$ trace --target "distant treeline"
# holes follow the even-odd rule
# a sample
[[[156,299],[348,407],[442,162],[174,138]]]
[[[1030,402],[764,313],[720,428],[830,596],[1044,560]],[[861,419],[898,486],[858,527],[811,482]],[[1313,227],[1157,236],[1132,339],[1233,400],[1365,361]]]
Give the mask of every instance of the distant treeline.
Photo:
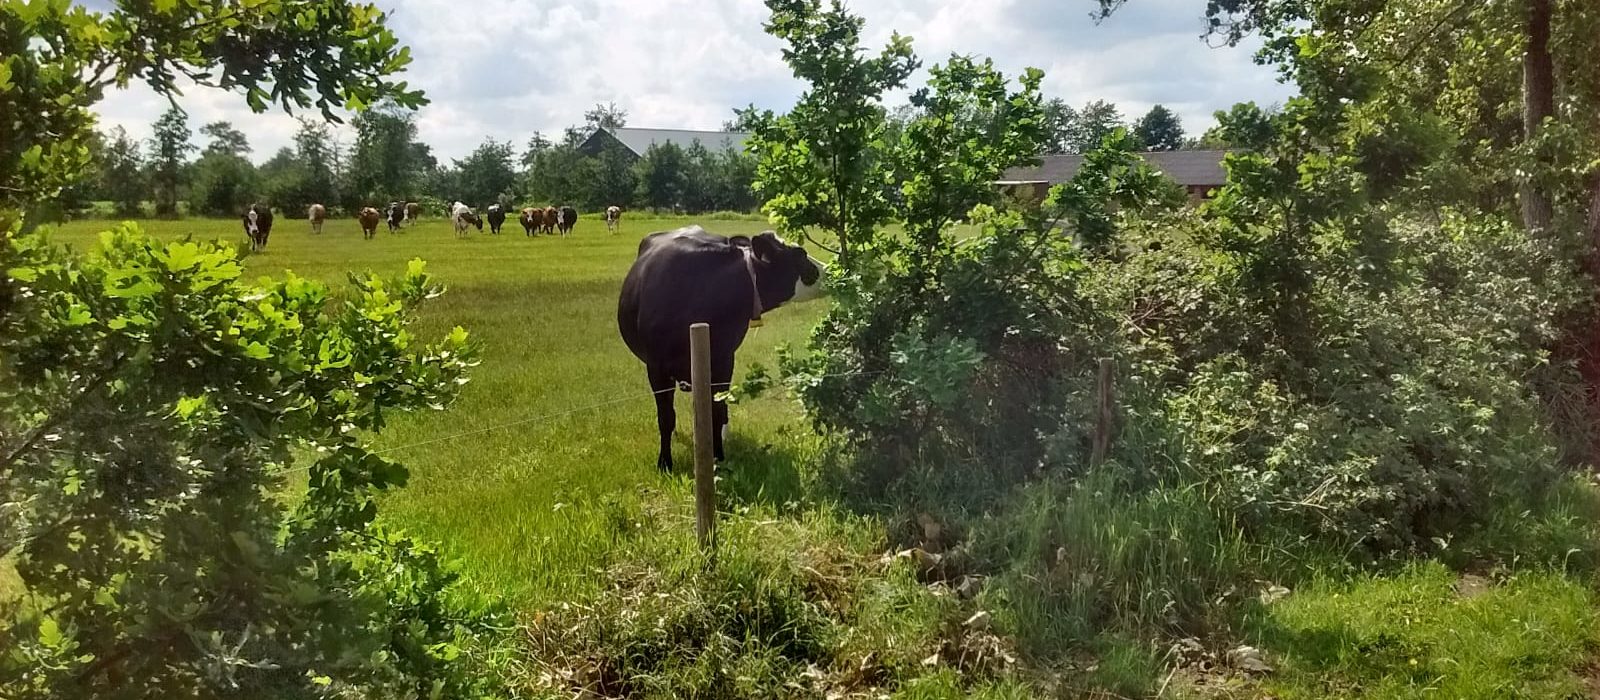
[[[414,112],[381,106],[353,118],[354,142],[340,142],[325,122],[302,119],[293,143],[258,165],[249,160],[253,150],[244,134],[225,121],[206,124],[198,130],[206,145],[196,147],[185,114],[173,108],[159,119],[148,142],[137,142],[118,126],[94,143],[100,176],[69,191],[61,199],[62,215],[77,216],[89,210],[92,201],[110,202],[109,214],[121,217],[197,215],[232,216],[256,202],[267,202],[290,217],[303,216],[310,204],[321,203],[342,214],[395,200],[416,201],[436,209],[458,200],[480,208],[496,201],[509,206],[567,204],[589,212],[613,205],[696,214],[713,211],[751,212],[759,206],[751,187],[757,171],[753,157],[738,151],[658,144],[639,157],[613,142],[591,155],[578,148],[595,129],[624,127],[627,114],[613,105],[597,105],[586,113],[584,123],[567,127],[557,141],[536,132],[520,151],[511,143],[488,139],[464,158],[441,164],[429,145],[418,140]],[[1127,128],[1141,146],[1152,151],[1223,146],[1209,133],[1199,140],[1187,138],[1177,115],[1159,104],[1130,124],[1113,104],[1097,100],[1077,109],[1056,98],[1045,103],[1048,152],[1073,153],[1089,150],[1114,129]],[[908,106],[891,111],[890,126],[915,118],[915,110]],[[744,114],[724,125],[726,130],[743,130]]]

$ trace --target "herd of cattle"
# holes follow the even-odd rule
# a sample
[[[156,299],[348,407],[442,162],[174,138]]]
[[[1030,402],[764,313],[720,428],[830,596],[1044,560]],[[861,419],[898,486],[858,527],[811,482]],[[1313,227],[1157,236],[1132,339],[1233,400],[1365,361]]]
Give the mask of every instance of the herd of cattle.
[[[626,347],[645,365],[647,378],[655,397],[659,443],[657,467],[672,470],[672,437],[676,424],[673,388],[686,389],[691,377],[689,333],[690,325],[703,322],[710,324],[710,365],[712,386],[727,387],[732,381],[736,353],[751,326],[760,323],[762,315],[786,303],[819,295],[826,267],[799,246],[788,243],[770,231],[753,236],[719,236],[693,226],[644,236],[621,288],[618,303],[618,329]],[[572,207],[522,208],[519,219],[528,237],[537,233],[570,235],[578,216]],[[264,248],[273,222],[270,208],[254,204],[242,217],[254,251]],[[713,454],[718,461],[724,459],[724,436],[729,424],[727,403],[718,396],[713,403]],[[449,213],[458,236],[465,236],[472,226],[482,231],[483,221],[470,207],[455,201]],[[391,233],[419,219],[420,206],[395,202],[388,207],[387,219]],[[372,238],[384,214],[369,206],[357,215],[366,238]],[[498,234],[508,215],[498,203],[485,209],[491,232]],[[319,233],[328,215],[325,206],[312,204],[308,212],[313,233]],[[607,228],[616,233],[622,210],[614,206],[606,209]]]
[[[519,221],[527,237],[539,234],[569,236],[578,222],[578,212],[571,206],[530,207],[520,210]],[[418,203],[393,201],[384,213],[373,207],[364,207],[355,215],[366,240],[375,237],[379,224],[386,221],[389,233],[397,233],[404,227],[420,220],[422,208]],[[458,239],[466,237],[472,227],[481,232],[486,218],[492,234],[499,235],[508,216],[505,207],[499,204],[490,205],[482,218],[470,207],[458,201],[450,207],[449,217]],[[269,206],[254,203],[242,216],[243,226],[252,251],[264,250],[272,229],[273,215]],[[312,234],[321,234],[329,211],[323,204],[313,204],[307,210]],[[605,212],[605,220],[610,233],[617,233],[620,227],[622,209],[612,205]]]

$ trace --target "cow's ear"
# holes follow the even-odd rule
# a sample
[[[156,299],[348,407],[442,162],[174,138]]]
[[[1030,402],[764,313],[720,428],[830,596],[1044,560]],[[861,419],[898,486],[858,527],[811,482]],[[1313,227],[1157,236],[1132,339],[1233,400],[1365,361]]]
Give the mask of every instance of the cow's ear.
[[[774,232],[767,231],[754,236],[751,241],[751,247],[758,258],[765,262],[773,262],[777,260],[782,249],[782,245]]]

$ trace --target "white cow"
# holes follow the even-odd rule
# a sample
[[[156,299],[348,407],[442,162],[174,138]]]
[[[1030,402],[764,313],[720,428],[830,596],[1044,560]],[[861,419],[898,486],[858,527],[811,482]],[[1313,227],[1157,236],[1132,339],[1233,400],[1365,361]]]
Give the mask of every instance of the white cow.
[[[467,236],[469,226],[475,226],[480,232],[482,228],[482,220],[472,209],[458,201],[451,206],[451,218],[458,238],[463,238]]]
[[[323,226],[327,216],[327,212],[325,206],[321,204],[312,204],[308,209],[308,216],[313,234],[318,234],[322,233]]]
[[[620,219],[622,211],[620,207],[614,205],[607,208],[605,214],[605,218],[608,230],[614,234],[618,232],[620,227]]]

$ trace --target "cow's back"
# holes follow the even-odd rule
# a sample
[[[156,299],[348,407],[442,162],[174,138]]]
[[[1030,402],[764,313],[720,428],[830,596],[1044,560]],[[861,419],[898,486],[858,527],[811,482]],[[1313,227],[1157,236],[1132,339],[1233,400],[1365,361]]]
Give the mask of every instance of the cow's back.
[[[668,371],[677,380],[688,381],[688,327],[703,321],[712,325],[714,361],[731,361],[733,352],[746,335],[755,294],[743,258],[744,253],[728,238],[707,233],[696,225],[675,230],[650,234],[641,240],[638,255],[624,280],[619,304],[618,323],[625,343],[642,362]]]

